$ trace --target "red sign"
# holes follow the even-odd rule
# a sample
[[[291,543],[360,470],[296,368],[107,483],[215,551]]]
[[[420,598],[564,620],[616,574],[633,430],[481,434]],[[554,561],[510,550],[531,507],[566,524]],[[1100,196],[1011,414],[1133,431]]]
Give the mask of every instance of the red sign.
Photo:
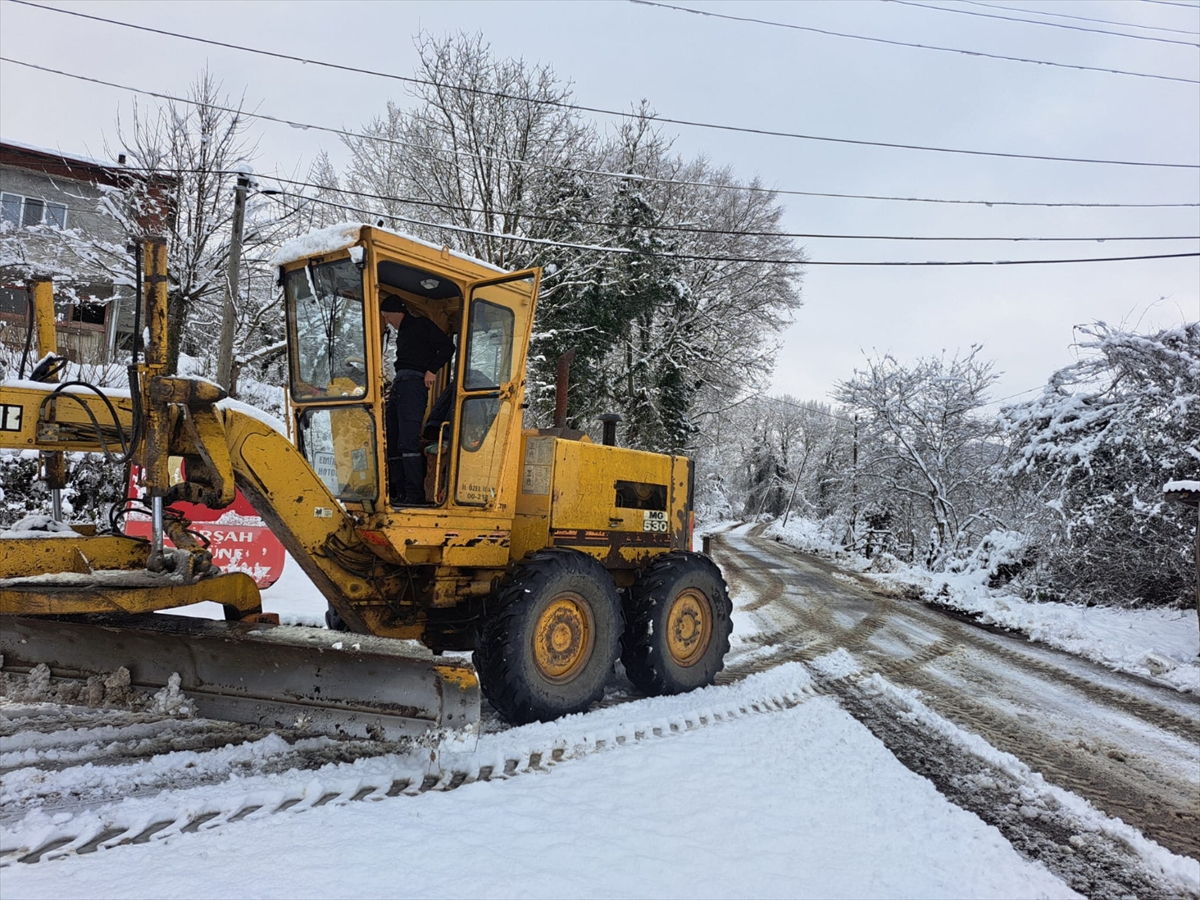
[[[285,548],[264,523],[241,492],[237,491],[234,502],[224,510],[214,510],[205,506],[181,501],[170,505],[190,521],[189,530],[203,536],[208,542],[214,563],[227,572],[242,572],[250,575],[261,589],[269,587],[281,576],[286,558]],[[131,536],[150,537],[151,523],[148,515],[132,510],[125,518],[125,533]],[[143,488],[139,486],[140,471],[134,468],[129,488],[129,498],[149,503]],[[181,467],[179,459],[172,458],[172,468]]]

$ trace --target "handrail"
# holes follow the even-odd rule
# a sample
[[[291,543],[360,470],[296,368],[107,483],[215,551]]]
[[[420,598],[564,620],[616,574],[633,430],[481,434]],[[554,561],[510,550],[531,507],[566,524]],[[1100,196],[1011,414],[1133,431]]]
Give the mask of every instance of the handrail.
[[[438,445],[435,464],[435,475],[433,495],[433,502],[439,506],[441,502],[441,488],[440,481],[442,470],[442,451],[445,444],[445,432],[451,422],[445,421],[439,425],[438,439]]]

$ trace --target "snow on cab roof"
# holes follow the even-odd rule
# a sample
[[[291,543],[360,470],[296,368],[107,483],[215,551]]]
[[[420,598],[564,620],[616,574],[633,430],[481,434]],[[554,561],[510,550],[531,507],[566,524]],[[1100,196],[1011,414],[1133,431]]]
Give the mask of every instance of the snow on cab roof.
[[[357,244],[362,227],[369,227],[440,252],[444,249],[442,246],[405,233],[365,223],[353,223],[347,222],[313,231],[285,242],[271,258],[271,265],[280,265],[309,257],[320,256]],[[454,258],[500,273],[509,271],[485,261],[453,250],[447,250]]]

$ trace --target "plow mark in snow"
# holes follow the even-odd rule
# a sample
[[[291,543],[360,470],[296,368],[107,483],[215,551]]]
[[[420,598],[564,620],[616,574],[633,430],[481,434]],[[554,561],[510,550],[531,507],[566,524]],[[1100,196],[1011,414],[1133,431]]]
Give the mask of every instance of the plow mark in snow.
[[[530,725],[481,736],[473,748],[450,740],[435,748],[388,754],[325,766],[303,781],[294,769],[279,775],[229,776],[228,756],[238,748],[224,748],[164,765],[163,779],[181,768],[225,768],[219,784],[214,777],[195,789],[161,791],[156,796],[115,799],[116,793],[69,813],[49,802],[0,827],[0,866],[32,863],[213,829],[241,820],[302,811],[330,804],[346,804],[450,790],[478,781],[496,781],[547,770],[569,760],[639,742],[664,738],[740,718],[794,707],[815,694],[805,669],[793,664],[728,687],[713,687],[674,697],[632,700],[554,722]],[[277,771],[296,763],[304,748],[287,747],[282,738],[273,735],[273,746],[263,748],[263,757]],[[138,775],[119,765],[112,774],[123,786]],[[40,774],[27,769],[10,773],[36,781]],[[56,773],[40,773],[51,779]]]

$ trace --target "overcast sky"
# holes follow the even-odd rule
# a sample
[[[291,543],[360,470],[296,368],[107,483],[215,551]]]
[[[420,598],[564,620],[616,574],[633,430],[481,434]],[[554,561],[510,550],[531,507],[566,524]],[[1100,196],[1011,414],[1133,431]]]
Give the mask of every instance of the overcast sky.
[[[892,41],[1059,63],[1049,66],[894,45],[625,2],[495,2],[171,2],[56,3],[56,7],[282,53],[404,75],[415,70],[415,32],[481,31],[496,54],[550,64],[582,105],[622,110],[645,98],[661,117],[867,141],[1047,156],[1186,164],[1175,168],[1038,161],[860,146],[674,125],[663,126],[684,156],[700,155],[780,190],[948,199],[1056,203],[1193,204],[1184,208],[1118,209],[1015,207],[783,196],[785,230],[808,234],[1049,238],[1200,236],[1200,86],[1200,5],[1190,0],[1105,0],[1052,3],[1017,0],[951,3],[946,0],[773,3],[676,1],[677,6]],[[834,381],[850,377],[866,354],[891,352],[902,361],[979,344],[1003,374],[992,396],[1000,398],[1041,386],[1051,372],[1074,360],[1075,326],[1098,319],[1151,329],[1200,319],[1200,262],[1195,258],[1135,262],[942,268],[808,266],[801,308],[783,338],[772,389],[806,399],[826,399]],[[252,111],[352,131],[393,102],[410,103],[402,83],[157,36],[0,0],[0,56],[143,89],[182,95],[205,63]],[[117,111],[127,119],[135,94],[0,62],[0,138],[104,159],[117,152]],[[813,262],[1050,259],[1198,252],[1200,240],[1090,243],[842,240],[802,239]],[[315,153],[326,148],[336,163],[346,158],[334,137],[263,123],[255,171],[303,178]],[[1124,70],[1185,81],[1087,71],[1063,66]],[[1115,31],[1157,40],[1140,40],[1076,29]],[[1068,27],[1001,20],[999,15]]]

